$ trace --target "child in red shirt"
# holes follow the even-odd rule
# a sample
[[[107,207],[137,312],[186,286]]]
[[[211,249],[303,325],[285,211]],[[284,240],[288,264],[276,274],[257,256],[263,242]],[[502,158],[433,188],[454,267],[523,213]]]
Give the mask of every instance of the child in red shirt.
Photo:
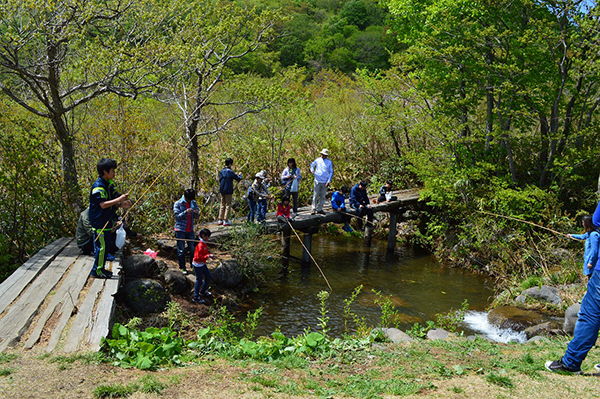
[[[286,196],[283,196],[280,203],[278,204],[277,211],[276,216],[277,214],[277,219],[279,222],[286,223],[286,219],[288,221],[292,220],[290,216],[290,198]]]
[[[211,231],[207,229],[202,229],[199,234],[200,242],[196,245],[192,263],[196,277],[196,281],[194,289],[194,296],[192,300],[195,303],[203,304],[207,302],[201,298],[201,296],[210,297],[212,295],[207,289],[211,279],[211,275],[206,263],[207,259],[215,257],[209,251],[205,241],[211,236]]]

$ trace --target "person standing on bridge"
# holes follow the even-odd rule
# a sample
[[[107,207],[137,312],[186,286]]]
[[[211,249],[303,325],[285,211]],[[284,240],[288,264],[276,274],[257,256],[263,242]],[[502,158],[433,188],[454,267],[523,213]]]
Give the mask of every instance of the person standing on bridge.
[[[91,276],[97,278],[112,278],[112,273],[104,268],[108,251],[114,247],[115,237],[113,230],[116,226],[115,222],[117,219],[116,210],[120,207],[127,208],[131,206],[131,201],[128,200],[128,194],[121,195],[117,192],[113,181],[117,164],[115,160],[107,158],[103,158],[97,164],[98,179],[92,185],[89,198],[90,205],[89,210],[89,215],[90,223],[94,230],[94,238],[95,261],[91,272]]]
[[[241,174],[236,174],[231,168],[233,161],[230,157],[225,160],[225,167],[220,171],[219,176],[220,187],[219,190],[221,194],[221,201],[218,219],[218,225],[230,226],[229,215],[231,208],[232,197],[234,189],[233,182],[234,180],[239,181],[243,178]]]
[[[287,162],[287,166],[284,170],[281,177],[284,187],[285,191],[285,195],[293,200],[293,217],[296,217],[298,212],[298,198],[299,186],[301,179],[301,174],[300,170],[297,166],[294,158],[289,158]]]
[[[177,240],[177,254],[179,267],[184,275],[188,274],[186,267],[186,258],[185,253],[186,243],[189,250],[190,262],[192,265],[195,246],[194,239],[194,219],[197,219],[199,215],[199,209],[195,200],[196,194],[195,190],[191,189],[187,189],[179,200],[175,202],[173,208],[175,219],[175,236]]]
[[[317,213],[322,214],[326,214],[323,210],[323,206],[325,202],[327,189],[331,182],[333,175],[333,166],[332,162],[329,158],[329,153],[328,149],[324,149],[320,152],[321,156],[313,161],[310,166],[310,171],[314,176],[314,184],[312,206],[312,213],[313,215]]]
[[[359,229],[363,229],[363,218],[366,214],[367,217],[368,225],[371,228],[373,219],[373,210],[370,205],[367,190],[368,182],[364,180],[358,183],[351,189],[350,194],[350,204],[353,209],[357,210],[357,215],[359,218]]]

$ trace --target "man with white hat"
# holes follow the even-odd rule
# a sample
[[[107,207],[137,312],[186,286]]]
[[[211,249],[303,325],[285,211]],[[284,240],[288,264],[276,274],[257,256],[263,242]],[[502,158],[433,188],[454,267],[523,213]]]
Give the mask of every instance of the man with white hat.
[[[329,153],[328,149],[324,149],[320,152],[321,156],[313,161],[310,166],[310,171],[314,176],[314,186],[312,206],[312,213],[313,215],[317,213],[324,214],[323,207],[325,202],[327,189],[331,182],[333,175],[333,166],[331,161],[328,157]]]

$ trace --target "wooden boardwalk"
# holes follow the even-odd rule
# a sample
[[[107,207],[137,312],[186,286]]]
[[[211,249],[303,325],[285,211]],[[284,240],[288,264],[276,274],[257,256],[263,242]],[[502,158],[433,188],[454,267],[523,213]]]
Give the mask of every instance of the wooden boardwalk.
[[[115,298],[120,282],[120,263],[118,258],[108,264],[112,263],[113,278],[108,280],[89,278],[94,260],[92,256],[81,254],[73,238],[61,238],[44,248],[25,263],[3,282],[0,287],[0,352],[12,347],[28,349],[39,349],[48,352],[70,353],[86,350],[98,351],[102,337],[108,336],[112,324],[115,307]]]

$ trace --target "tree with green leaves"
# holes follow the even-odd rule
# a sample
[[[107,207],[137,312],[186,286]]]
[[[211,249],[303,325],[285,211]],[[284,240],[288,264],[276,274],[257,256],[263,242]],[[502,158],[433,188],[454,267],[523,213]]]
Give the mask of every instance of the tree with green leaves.
[[[231,67],[238,61],[263,48],[276,37],[275,26],[282,18],[278,12],[243,8],[234,3],[218,3],[212,0],[180,1],[176,8],[186,11],[181,13],[174,26],[175,34],[169,48],[176,62],[171,67],[179,72],[162,87],[166,101],[177,104],[181,112],[185,144],[190,164],[190,187],[197,188],[199,179],[198,161],[201,139],[206,139],[207,144],[217,133],[222,131],[232,122],[250,113],[260,112],[268,106],[268,101],[259,100],[252,92],[254,88],[235,85],[235,90],[226,90],[225,82],[232,77]]]
[[[156,72],[165,61],[160,51],[161,44],[167,41],[169,21],[173,14],[166,3],[150,0],[137,1],[129,0],[85,0],[81,1],[59,0],[53,2],[32,0],[5,0],[0,5],[0,91],[31,113],[50,121],[62,149],[62,173],[70,203],[81,207],[81,195],[75,158],[75,131],[78,119],[75,111],[83,107],[93,99],[108,94],[133,97],[155,85],[158,78]]]

